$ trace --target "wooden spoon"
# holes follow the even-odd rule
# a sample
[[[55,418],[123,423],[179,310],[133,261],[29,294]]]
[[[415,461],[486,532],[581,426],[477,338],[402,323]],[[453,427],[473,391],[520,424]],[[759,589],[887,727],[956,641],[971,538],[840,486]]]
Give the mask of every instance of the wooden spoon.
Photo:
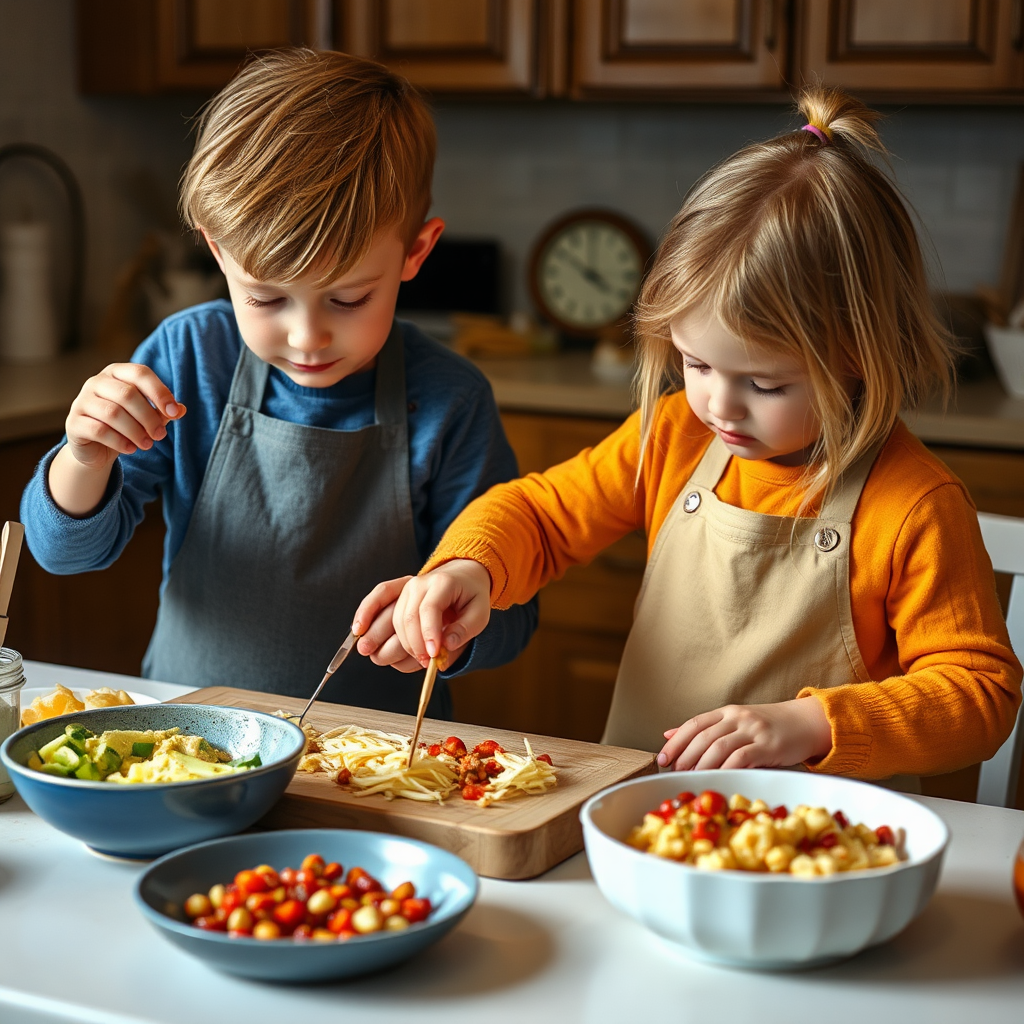
[[[8,521],[4,524],[0,546],[0,647],[2,647],[5,638],[8,622],[7,612],[21,551],[24,529],[23,525],[17,522]]]

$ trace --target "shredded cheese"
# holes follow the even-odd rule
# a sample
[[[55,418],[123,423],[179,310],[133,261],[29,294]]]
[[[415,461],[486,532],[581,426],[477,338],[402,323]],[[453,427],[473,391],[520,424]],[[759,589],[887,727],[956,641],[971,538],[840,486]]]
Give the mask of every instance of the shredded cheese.
[[[320,734],[311,726],[305,724],[304,729],[310,741],[308,752],[300,759],[299,770],[312,773],[325,772],[341,784],[350,786],[357,797],[381,795],[388,799],[400,798],[441,803],[459,787],[459,759],[445,753],[435,758],[421,748],[408,766],[409,737],[348,725]],[[556,769],[535,757],[528,740],[524,739],[526,757],[500,750],[489,756],[504,770],[489,780],[480,799],[473,802],[482,807],[524,795],[539,795],[557,785]]]

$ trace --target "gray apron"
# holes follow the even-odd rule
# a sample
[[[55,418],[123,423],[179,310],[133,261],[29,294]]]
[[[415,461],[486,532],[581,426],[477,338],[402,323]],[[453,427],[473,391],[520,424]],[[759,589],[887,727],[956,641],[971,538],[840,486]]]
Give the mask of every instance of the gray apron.
[[[410,492],[407,410],[402,333],[396,323],[376,361],[375,424],[353,431],[333,430],[278,420],[260,412],[270,367],[243,345],[219,428],[183,544],[172,564],[143,668],[146,677],[192,686],[225,685],[299,697],[310,696],[348,630],[359,602],[379,581],[417,572],[421,564],[414,531]],[[322,700],[415,714],[422,676],[377,666],[355,652],[325,687]],[[432,718],[451,718],[448,688],[439,680],[427,712]]]

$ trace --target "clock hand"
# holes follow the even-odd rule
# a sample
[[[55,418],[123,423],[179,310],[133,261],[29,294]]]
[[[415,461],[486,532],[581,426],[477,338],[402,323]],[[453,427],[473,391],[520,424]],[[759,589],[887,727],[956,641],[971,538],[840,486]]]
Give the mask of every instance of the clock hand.
[[[598,287],[601,291],[608,292],[612,291],[611,287],[602,275],[582,261],[569,251],[563,250],[558,254],[571,265],[588,281]]]

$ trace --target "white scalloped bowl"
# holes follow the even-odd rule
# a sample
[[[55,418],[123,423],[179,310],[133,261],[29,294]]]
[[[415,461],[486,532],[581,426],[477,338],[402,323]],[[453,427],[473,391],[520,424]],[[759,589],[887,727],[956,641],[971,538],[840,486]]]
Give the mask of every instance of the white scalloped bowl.
[[[903,795],[862,782],[795,771],[721,770],[665,773],[631,780],[594,795],[580,810],[585,845],[593,877],[610,903],[689,955],[719,964],[770,970],[811,967],[845,958],[898,935],[924,908],[935,890],[949,836],[945,823],[923,804]],[[852,822],[862,822],[873,828],[883,824],[906,830],[905,860],[893,866],[809,879],[741,871],[709,872],[636,850],[623,842],[633,826],[641,823],[644,814],[683,790],[698,793],[706,789],[764,799],[770,806],[805,804],[843,811]]]

